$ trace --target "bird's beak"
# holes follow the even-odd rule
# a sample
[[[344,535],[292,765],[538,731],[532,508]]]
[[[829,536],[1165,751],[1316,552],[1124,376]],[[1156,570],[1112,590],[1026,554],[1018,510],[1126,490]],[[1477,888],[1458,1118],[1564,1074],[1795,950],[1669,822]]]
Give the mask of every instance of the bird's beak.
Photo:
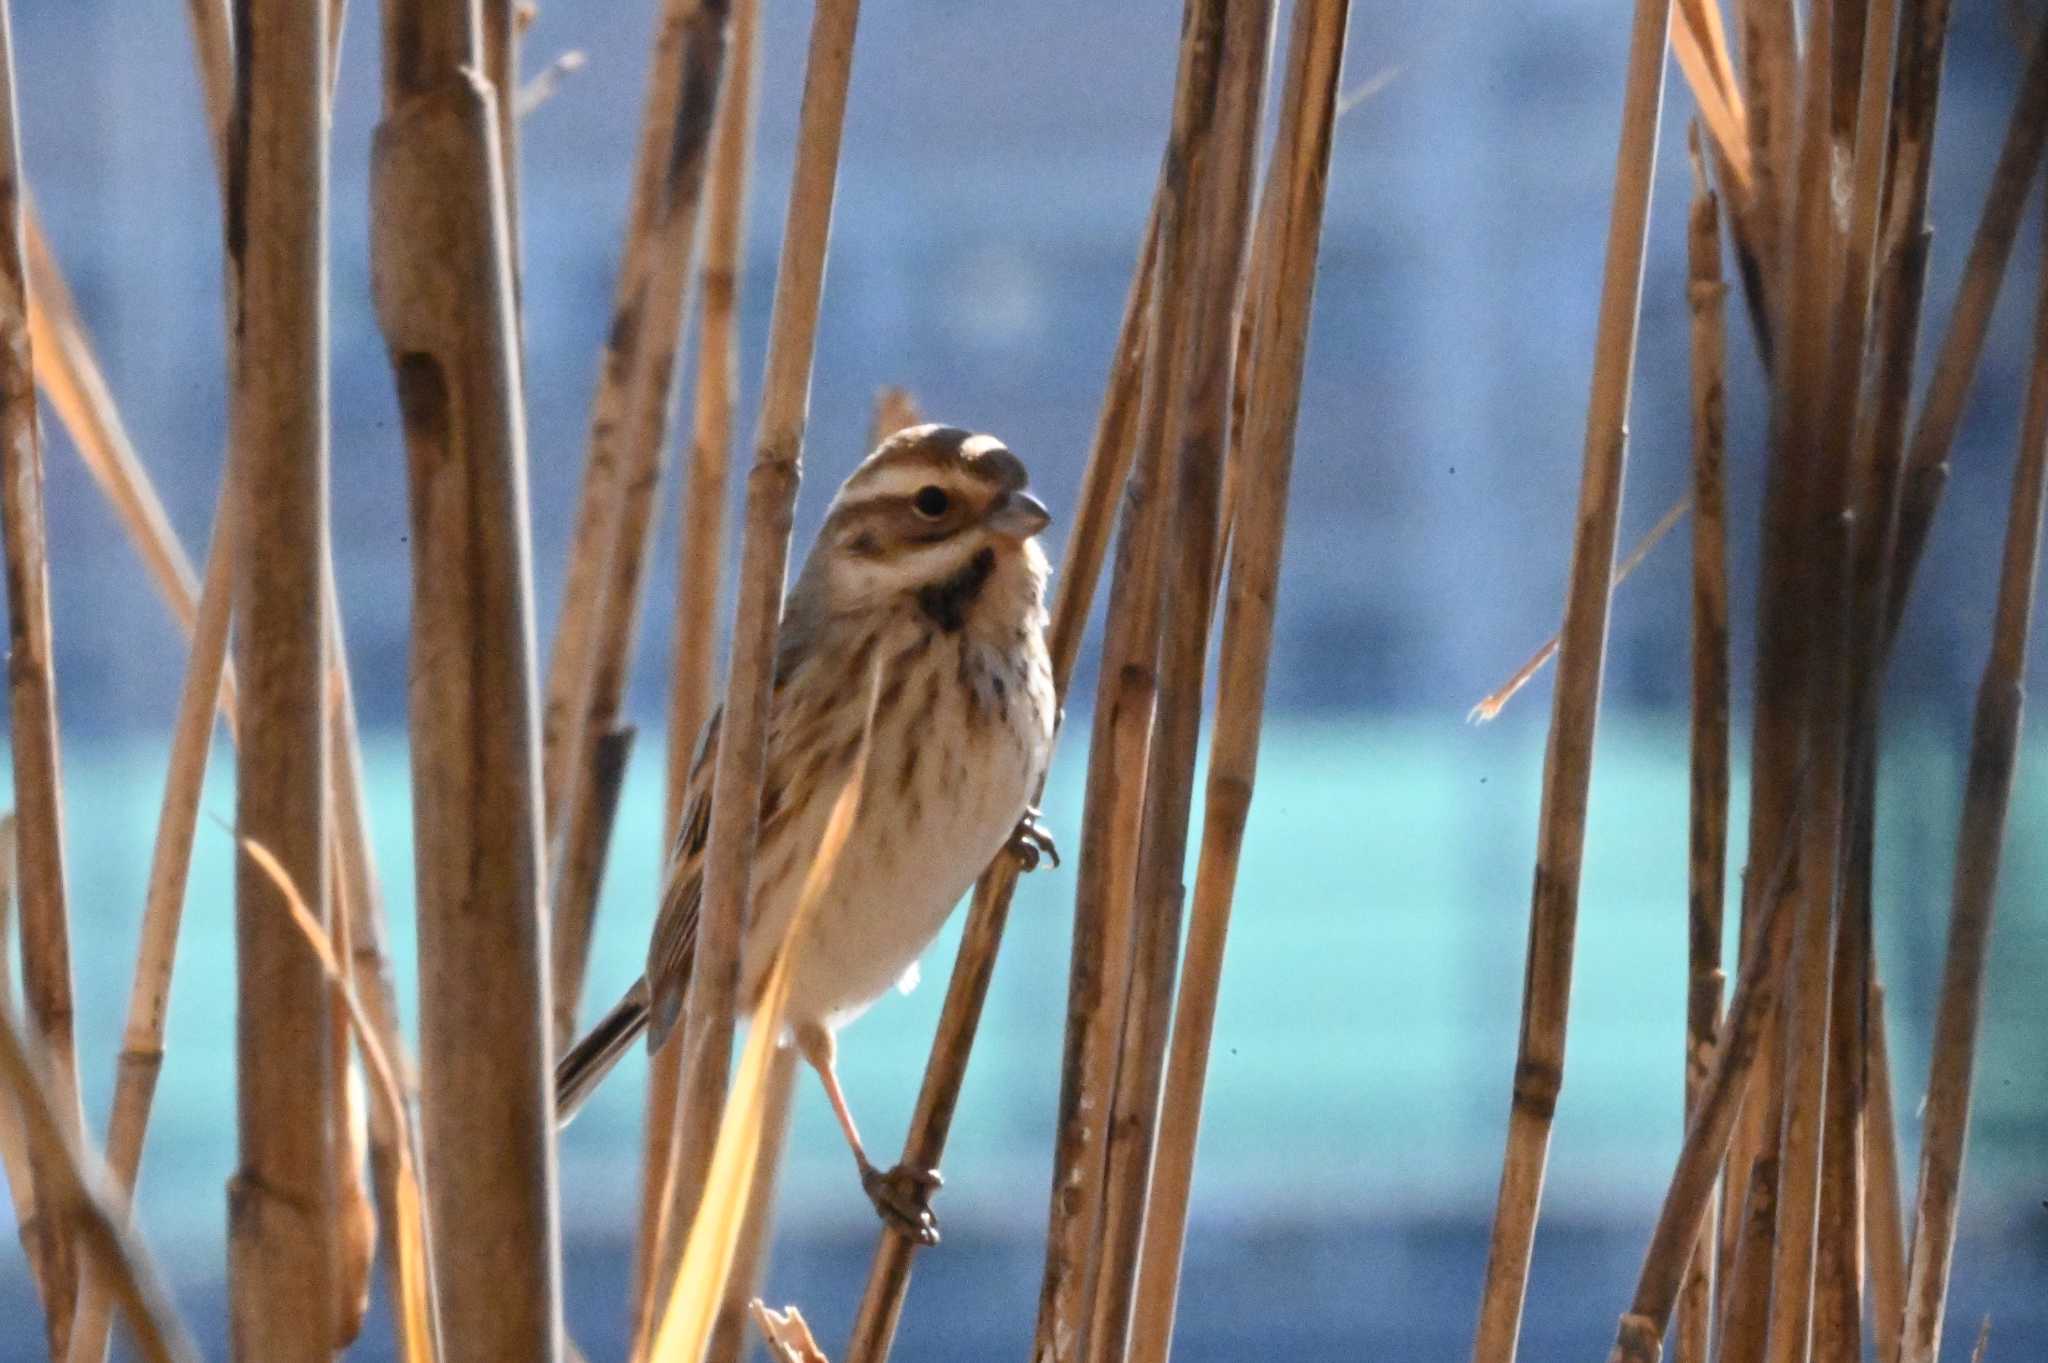
[[[984,517],[984,524],[991,532],[1019,541],[1031,538],[1047,527],[1052,519],[1050,512],[1040,501],[1026,492],[1019,490],[1004,493],[995,500]]]

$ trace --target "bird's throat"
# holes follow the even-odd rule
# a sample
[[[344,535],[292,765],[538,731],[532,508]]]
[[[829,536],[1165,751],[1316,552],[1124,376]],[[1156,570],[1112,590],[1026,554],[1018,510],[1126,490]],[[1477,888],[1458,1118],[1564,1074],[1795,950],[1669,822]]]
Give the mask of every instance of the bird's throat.
[[[964,627],[968,612],[987,586],[995,567],[994,548],[984,547],[955,573],[919,589],[917,599],[920,609],[941,630],[948,633],[957,632]]]

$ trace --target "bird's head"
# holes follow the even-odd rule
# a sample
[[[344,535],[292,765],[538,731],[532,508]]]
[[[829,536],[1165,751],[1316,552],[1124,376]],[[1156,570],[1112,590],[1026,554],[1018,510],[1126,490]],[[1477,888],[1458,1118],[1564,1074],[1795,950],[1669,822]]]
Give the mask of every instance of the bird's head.
[[[1022,461],[994,436],[929,423],[908,428],[889,437],[847,478],[832,503],[805,577],[824,567],[833,604],[842,609],[875,603],[882,598],[945,589],[949,585],[1009,576],[1021,568],[1035,587],[1043,581],[1046,560],[1034,539],[1052,520],[1044,505],[1027,491],[1028,473]]]

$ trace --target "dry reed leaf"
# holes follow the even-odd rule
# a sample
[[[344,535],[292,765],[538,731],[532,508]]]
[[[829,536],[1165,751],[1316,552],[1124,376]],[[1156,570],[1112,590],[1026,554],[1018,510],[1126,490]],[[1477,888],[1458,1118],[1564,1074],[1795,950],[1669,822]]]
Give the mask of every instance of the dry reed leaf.
[[[1554,656],[1559,646],[1559,635],[1554,632],[1502,686],[1484,698],[1467,713],[1466,719],[1469,724],[1483,724],[1494,720],[1505,706]],[[1692,500],[1689,493],[1677,501],[1635,547],[1615,571],[1611,591],[1619,587],[1691,508]]]
[[[0,1173],[7,1178],[18,1227],[27,1227],[34,1216],[34,1200],[30,1177],[25,1135],[21,1128],[19,1115],[12,1103],[0,1103]],[[12,1017],[14,1008],[12,976],[11,925],[14,897],[14,873],[15,817],[11,809],[0,816],[0,1015]]]
[[[515,93],[515,116],[521,119],[531,116],[538,108],[559,93],[566,77],[582,70],[587,63],[587,56],[581,49],[570,49],[561,53]]]
[[[701,1358],[717,1319],[755,1176],[771,1063],[781,1029],[781,1013],[789,990],[793,946],[833,875],[851,830],[865,777],[881,677],[879,664],[872,675],[867,717],[853,771],[838,796],[768,976],[721,1116],[701,1201],[684,1245],[676,1278],[670,1290],[649,1355],[651,1363],[692,1363]]]
[[[405,1363],[434,1363],[439,1353],[432,1335],[424,1214],[414,1153],[416,1136],[394,1070],[353,984],[336,955],[331,938],[308,909],[291,877],[268,849],[252,839],[240,838],[238,844],[275,884],[345,1008],[357,1040],[358,1050],[390,1111],[394,1113],[402,1131],[396,1150],[398,1157],[398,1201],[394,1240],[398,1260],[400,1301],[396,1304]]]
[[[1688,23],[1674,26],[1671,37],[1674,54],[1732,183],[1728,186],[1737,201],[1747,201],[1751,175],[1748,135],[1739,94],[1718,85],[1711,58]],[[1679,12],[1684,15],[1687,7],[1680,5]]]
[[[816,1343],[800,1311],[793,1304],[780,1312],[766,1307],[760,1298],[753,1298],[749,1304],[749,1311],[759,1327],[767,1347],[778,1363],[830,1363],[823,1351]]]

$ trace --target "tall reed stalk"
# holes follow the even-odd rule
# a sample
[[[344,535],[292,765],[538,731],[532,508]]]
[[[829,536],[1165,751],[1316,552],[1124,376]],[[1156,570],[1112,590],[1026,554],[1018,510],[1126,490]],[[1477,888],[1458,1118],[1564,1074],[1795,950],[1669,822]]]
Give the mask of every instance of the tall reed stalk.
[[[318,923],[328,916],[326,733],[321,703],[326,674],[322,579],[327,522],[326,133],[327,36],[324,13],[282,0],[241,0],[236,15],[248,59],[232,117],[226,209],[233,368],[230,465],[242,482],[234,537],[244,722],[237,776],[237,836],[268,849],[298,887]],[[274,882],[246,857],[237,860],[239,1167],[230,1188],[230,1294],[235,1356],[283,1362],[330,1357],[337,1343],[330,1109],[335,1087],[327,991]]]
[[[419,936],[425,1177],[441,1331],[448,1359],[555,1359],[561,1332],[547,965],[523,411],[496,90],[482,79],[476,8],[390,0],[384,6],[385,102],[373,161],[373,288],[395,373],[408,453],[413,559],[411,709]]]
[[[683,486],[668,717],[662,835],[672,839],[681,825],[693,759],[714,705],[716,629],[739,371],[738,314],[758,66],[759,0],[735,0],[727,77],[722,88],[708,170],[708,205],[698,289],[699,325],[689,464]],[[684,1214],[673,1206],[668,1170],[686,1040],[664,1047],[652,1057],[644,1123],[640,1217],[635,1242],[634,1310],[644,1316],[649,1298],[649,1276],[665,1216]]]
[[[10,9],[0,0],[0,533],[4,533],[11,749],[15,798],[15,881],[19,894],[23,996],[28,1024],[47,1065],[53,1114],[65,1138],[75,1140],[83,1127],[74,1032],[70,933],[63,852],[62,778],[49,596],[43,454],[36,402],[28,275],[24,264],[22,182]],[[47,1141],[31,1146],[30,1168],[37,1190],[33,1225],[21,1228],[43,1296],[51,1355],[61,1357],[68,1340],[79,1272],[69,1224],[47,1197],[57,1177]]]
[[[1606,644],[1611,576],[1626,449],[1626,415],[1632,380],[1654,156],[1661,113],[1670,6],[1654,0],[1637,0],[1632,24],[1584,449],[1582,477],[1566,596],[1555,697],[1544,767],[1522,1016],[1503,1169],[1473,1353],[1474,1363],[1510,1363],[1515,1355],[1551,1127],[1563,1079],[1564,1045],[1593,745]]]
[[[1255,780],[1293,454],[1349,5],[1347,0],[1300,4],[1295,10],[1261,234],[1244,310],[1255,319],[1249,347],[1239,342],[1237,365],[1250,369],[1240,447],[1231,448],[1238,492],[1230,542],[1229,587],[1221,635],[1216,717],[1206,789],[1201,850],[1180,991],[1175,1003],[1153,1187],[1145,1213],[1130,1357],[1142,1363],[1164,1363],[1172,1335],[1202,1099],[1241,848]]]
[[[814,11],[786,225],[774,299],[755,459],[748,475],[737,610],[715,771],[718,797],[712,810],[704,873],[703,907],[683,1033],[688,1048],[669,1177],[677,1185],[671,1206],[694,1208],[700,1199],[727,1087],[736,1002],[742,915],[750,896],[752,851],[757,840],[775,647],[807,418],[818,319],[860,0],[820,0]],[[670,1216],[654,1281],[667,1282],[680,1258],[684,1217]]]

